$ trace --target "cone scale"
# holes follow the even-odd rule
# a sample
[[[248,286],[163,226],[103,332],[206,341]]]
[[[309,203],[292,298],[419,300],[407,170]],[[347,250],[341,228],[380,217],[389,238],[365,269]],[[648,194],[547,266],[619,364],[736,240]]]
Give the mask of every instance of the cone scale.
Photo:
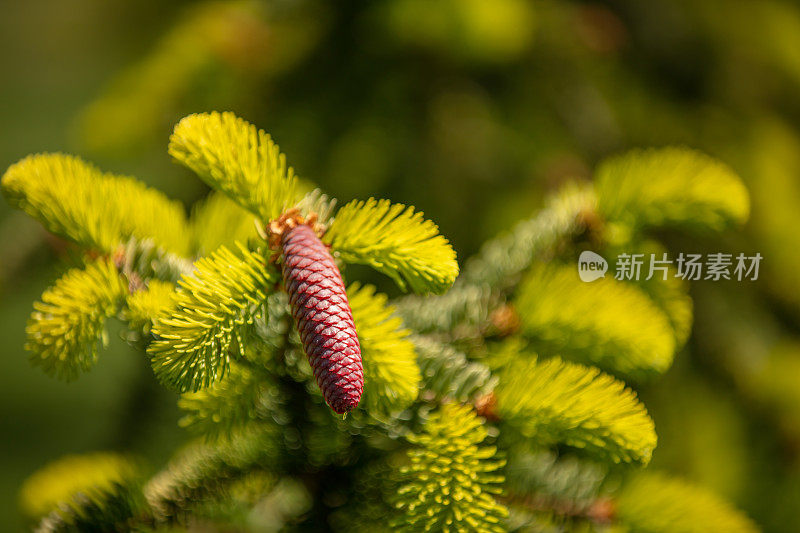
[[[281,238],[283,277],[291,308],[304,349],[318,385],[327,403],[336,413],[344,414],[356,407],[362,395],[364,382],[360,347],[350,307],[341,275],[330,252],[308,224],[300,224],[283,231]]]

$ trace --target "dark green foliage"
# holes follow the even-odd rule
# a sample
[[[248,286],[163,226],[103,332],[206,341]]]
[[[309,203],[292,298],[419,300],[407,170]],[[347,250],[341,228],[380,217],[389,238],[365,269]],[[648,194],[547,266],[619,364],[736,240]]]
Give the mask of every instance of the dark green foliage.
[[[473,402],[483,395],[490,393],[496,384],[497,378],[493,377],[488,367],[479,362],[469,361],[465,355],[452,347],[423,337],[414,338],[417,349],[424,390],[438,400],[447,400],[459,402]]]

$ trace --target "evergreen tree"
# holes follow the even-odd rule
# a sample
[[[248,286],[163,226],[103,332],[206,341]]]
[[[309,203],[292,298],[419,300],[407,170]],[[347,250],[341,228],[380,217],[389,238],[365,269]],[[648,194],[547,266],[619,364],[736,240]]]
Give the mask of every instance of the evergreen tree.
[[[9,168],[1,180],[8,201],[42,222],[49,231],[76,242],[85,253],[34,305],[27,331],[31,362],[58,378],[71,379],[92,368],[107,337],[106,321],[117,318],[126,325],[125,339],[145,349],[157,380],[180,393],[181,424],[199,436],[156,473],[131,458],[108,453],[64,458],[33,475],[22,490],[24,507],[42,531],[179,530],[201,527],[258,530],[331,528],[346,531],[757,531],[749,518],[705,490],[645,469],[657,444],[656,427],[633,389],[665,372],[687,337],[692,315],[688,286],[673,279],[580,281],[574,270],[579,251],[660,250],[653,229],[714,232],[746,220],[749,208],[747,191],[730,168],[686,147],[631,152],[600,164],[594,183],[566,185],[539,213],[489,243],[459,271],[455,253],[434,224],[413,208],[383,200],[351,201],[336,211],[336,202],[297,177],[270,136],[228,112],[186,116],[175,128],[168,152],[217,191],[187,217],[179,205],[133,179],[107,174],[71,155],[32,155]],[[351,278],[348,264],[366,265],[388,276],[408,295],[394,301]]]

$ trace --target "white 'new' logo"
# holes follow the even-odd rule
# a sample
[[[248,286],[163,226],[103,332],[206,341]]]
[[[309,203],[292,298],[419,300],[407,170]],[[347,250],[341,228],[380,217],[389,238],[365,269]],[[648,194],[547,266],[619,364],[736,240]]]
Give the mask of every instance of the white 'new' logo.
[[[578,266],[578,271],[580,279],[585,282],[591,282],[603,277],[604,277],[608,269],[608,263],[603,257],[596,253],[591,251],[584,251],[579,255]]]

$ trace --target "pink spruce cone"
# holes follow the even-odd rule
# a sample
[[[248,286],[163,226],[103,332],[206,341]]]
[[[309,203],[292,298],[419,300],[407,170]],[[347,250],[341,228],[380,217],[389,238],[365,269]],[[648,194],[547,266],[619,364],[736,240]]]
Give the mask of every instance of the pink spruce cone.
[[[350,411],[359,403],[363,390],[364,380],[360,347],[350,307],[341,275],[330,253],[311,227],[304,223],[283,231],[281,246],[283,253],[282,272],[291,307],[305,352],[318,384],[328,405],[336,412],[342,414]]]

